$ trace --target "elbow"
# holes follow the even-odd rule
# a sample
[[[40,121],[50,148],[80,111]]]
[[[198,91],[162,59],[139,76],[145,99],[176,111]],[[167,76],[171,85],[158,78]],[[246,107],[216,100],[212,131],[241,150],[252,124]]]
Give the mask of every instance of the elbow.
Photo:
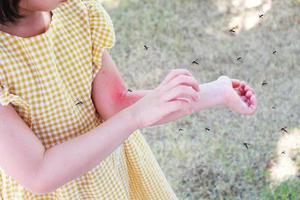
[[[31,182],[27,185],[26,189],[32,193],[36,195],[41,195],[46,194],[50,192],[49,187],[47,185],[45,181],[39,181],[41,180],[37,177],[32,177],[30,181],[28,182]]]
[[[56,190],[56,188],[55,188],[48,183],[46,182],[48,181],[43,181],[39,179],[36,177],[32,179],[33,183],[31,183],[30,187],[27,188],[30,192],[36,195],[44,195],[52,192]]]
[[[59,187],[55,179],[52,178],[46,175],[45,177],[45,173],[41,173],[41,168],[38,169],[40,170],[36,170],[36,172],[32,177],[29,182],[30,183],[28,188],[27,189],[34,194],[39,195],[44,195],[53,192]]]

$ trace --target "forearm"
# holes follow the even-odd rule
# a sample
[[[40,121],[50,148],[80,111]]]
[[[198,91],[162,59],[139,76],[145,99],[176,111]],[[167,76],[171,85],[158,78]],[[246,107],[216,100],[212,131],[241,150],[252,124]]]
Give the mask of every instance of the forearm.
[[[119,100],[117,108],[117,112],[126,108],[138,101],[138,100],[142,98],[150,92],[152,91],[150,90],[136,90],[136,91],[129,92],[131,91],[126,91],[123,95]]]
[[[126,109],[116,114],[96,128],[82,135],[55,146],[47,150],[44,155],[44,158],[37,174],[37,178],[38,182],[36,187],[44,193],[50,192],[72,180],[80,176],[84,173],[92,169],[108,156],[121,144],[128,138],[131,133],[137,130],[137,126],[128,109]]]
[[[97,111],[105,121],[117,113],[133,104],[141,98],[145,96],[147,93],[151,91],[152,90],[138,90],[130,92],[126,90],[126,91],[122,93],[119,94],[117,98],[109,98],[108,102],[114,102],[107,106],[101,104],[101,106],[97,106],[95,107]]]
[[[195,112],[199,112],[199,111],[217,106],[222,106],[224,101],[224,96],[222,96],[222,87],[220,87],[220,84],[217,84],[217,80],[202,84],[199,85],[200,89],[199,94],[200,98],[199,102],[195,103],[196,102],[192,101],[193,107],[195,108]],[[117,112],[133,104],[141,98],[151,91],[152,90],[137,90],[139,91],[126,92],[123,96],[119,101],[116,111]]]

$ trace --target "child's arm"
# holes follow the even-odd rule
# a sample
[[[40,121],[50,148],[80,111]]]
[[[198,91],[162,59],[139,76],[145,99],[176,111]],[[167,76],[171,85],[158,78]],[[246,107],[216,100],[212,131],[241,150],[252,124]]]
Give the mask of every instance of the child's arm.
[[[100,115],[105,120],[117,113],[121,110],[133,104],[152,90],[142,90],[129,92],[118,70],[116,65],[107,51],[105,49],[102,58],[102,67],[96,76],[93,85],[92,95],[96,110]],[[211,108],[217,106],[228,106],[229,109],[244,114],[253,114],[256,109],[256,98],[254,94],[254,90],[243,82],[235,79],[230,79],[226,76],[220,76],[217,80],[199,85],[200,89],[199,96],[200,101],[192,102],[194,112],[198,112],[204,109]],[[171,119],[177,119],[176,113],[172,116],[169,116],[161,120],[162,123]],[[240,88],[240,93],[234,89]]]
[[[23,186],[33,193],[42,194],[52,192],[65,184],[89,171],[96,166],[126,140],[130,134],[139,128],[143,128],[154,124],[157,120],[171,112],[181,111],[181,115],[186,115],[187,110],[191,105],[177,101],[169,104],[168,100],[174,97],[183,97],[196,100],[197,82],[191,79],[189,73],[185,70],[172,70],[159,86],[156,90],[152,90],[146,97],[132,106],[122,110],[105,121],[98,127],[86,133],[45,150],[42,144],[37,137],[18,115],[12,105],[0,106],[0,165],[3,170]],[[189,78],[184,86],[182,79],[178,79],[175,75],[182,75],[181,77]],[[174,83],[182,83],[173,87]],[[174,77],[175,82],[169,80]],[[190,86],[196,87],[193,90]],[[162,108],[157,110],[157,106]],[[143,116],[145,110],[147,114]],[[164,90],[164,94],[160,93]],[[172,87],[173,89],[166,89]]]
[[[152,90],[141,90],[129,92],[121,75],[116,65],[110,55],[108,51],[105,49],[102,56],[102,66],[100,70],[97,74],[94,80],[92,88],[92,99],[95,107],[100,116],[105,120],[127,107],[133,104],[141,98],[147,94]]]
[[[51,192],[84,173],[92,169],[111,153],[122,143],[128,138],[131,133],[138,129],[136,120],[128,109],[121,111],[94,129],[84,134],[52,147],[45,151],[45,149],[39,139],[17,114],[12,105],[8,104],[7,106],[0,105],[0,165],[2,169],[24,187],[33,193],[39,194],[43,194]]]

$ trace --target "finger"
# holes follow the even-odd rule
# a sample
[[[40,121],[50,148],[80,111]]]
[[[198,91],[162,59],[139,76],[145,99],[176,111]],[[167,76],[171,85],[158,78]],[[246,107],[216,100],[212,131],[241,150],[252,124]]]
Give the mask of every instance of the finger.
[[[251,96],[250,101],[251,99],[251,104],[255,105],[255,107],[257,102],[256,101],[256,97],[255,96]]]
[[[251,90],[250,89],[250,88],[247,84],[245,87],[246,92],[247,91]]]
[[[253,88],[249,86],[249,87],[253,94],[255,94],[255,92]]]
[[[247,97],[251,97],[252,95],[252,91],[250,90],[248,90],[245,95]]]
[[[246,85],[242,83],[241,84],[239,88],[240,92],[241,90],[241,95],[245,95],[245,94],[247,91],[245,88]]]
[[[231,79],[232,81],[232,87],[235,88],[239,87],[241,83],[241,81],[237,79]]]
[[[242,89],[244,89],[245,85],[246,85],[245,81],[241,81],[241,85],[240,83]]]
[[[193,77],[185,75],[180,75],[176,77],[170,81],[166,84],[165,90],[168,91],[175,87],[179,85],[182,85],[191,86],[195,91],[199,92],[199,85],[196,79]]]
[[[162,98],[166,101],[170,101],[174,99],[181,98],[187,98],[191,100],[192,101],[197,101],[199,98],[199,93],[195,91],[195,90],[188,86],[184,86],[183,85],[175,87],[173,89],[169,90],[165,96]]]
[[[171,70],[162,82],[161,84],[163,85],[165,84],[177,76],[181,74],[185,74],[186,75],[192,76],[192,73],[190,72],[186,69],[175,69]]]
[[[241,95],[241,91],[240,90],[236,90],[237,93],[240,97]]]

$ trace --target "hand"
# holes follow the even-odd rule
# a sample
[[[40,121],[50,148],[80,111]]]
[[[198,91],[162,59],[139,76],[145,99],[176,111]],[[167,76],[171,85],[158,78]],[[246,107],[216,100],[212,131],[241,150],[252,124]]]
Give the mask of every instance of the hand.
[[[230,79],[229,77],[225,76],[220,76],[217,80],[223,87],[224,104],[231,110],[245,115],[250,115],[254,114],[255,111],[257,106],[256,98],[254,90],[243,81],[242,81],[235,79]]]
[[[173,120],[190,114],[194,112],[191,102],[199,100],[199,85],[197,81],[188,70],[184,69],[175,69],[170,72],[158,87],[153,90],[148,94],[129,107],[132,114],[137,121],[137,128],[143,128],[161,124],[169,122]]]

